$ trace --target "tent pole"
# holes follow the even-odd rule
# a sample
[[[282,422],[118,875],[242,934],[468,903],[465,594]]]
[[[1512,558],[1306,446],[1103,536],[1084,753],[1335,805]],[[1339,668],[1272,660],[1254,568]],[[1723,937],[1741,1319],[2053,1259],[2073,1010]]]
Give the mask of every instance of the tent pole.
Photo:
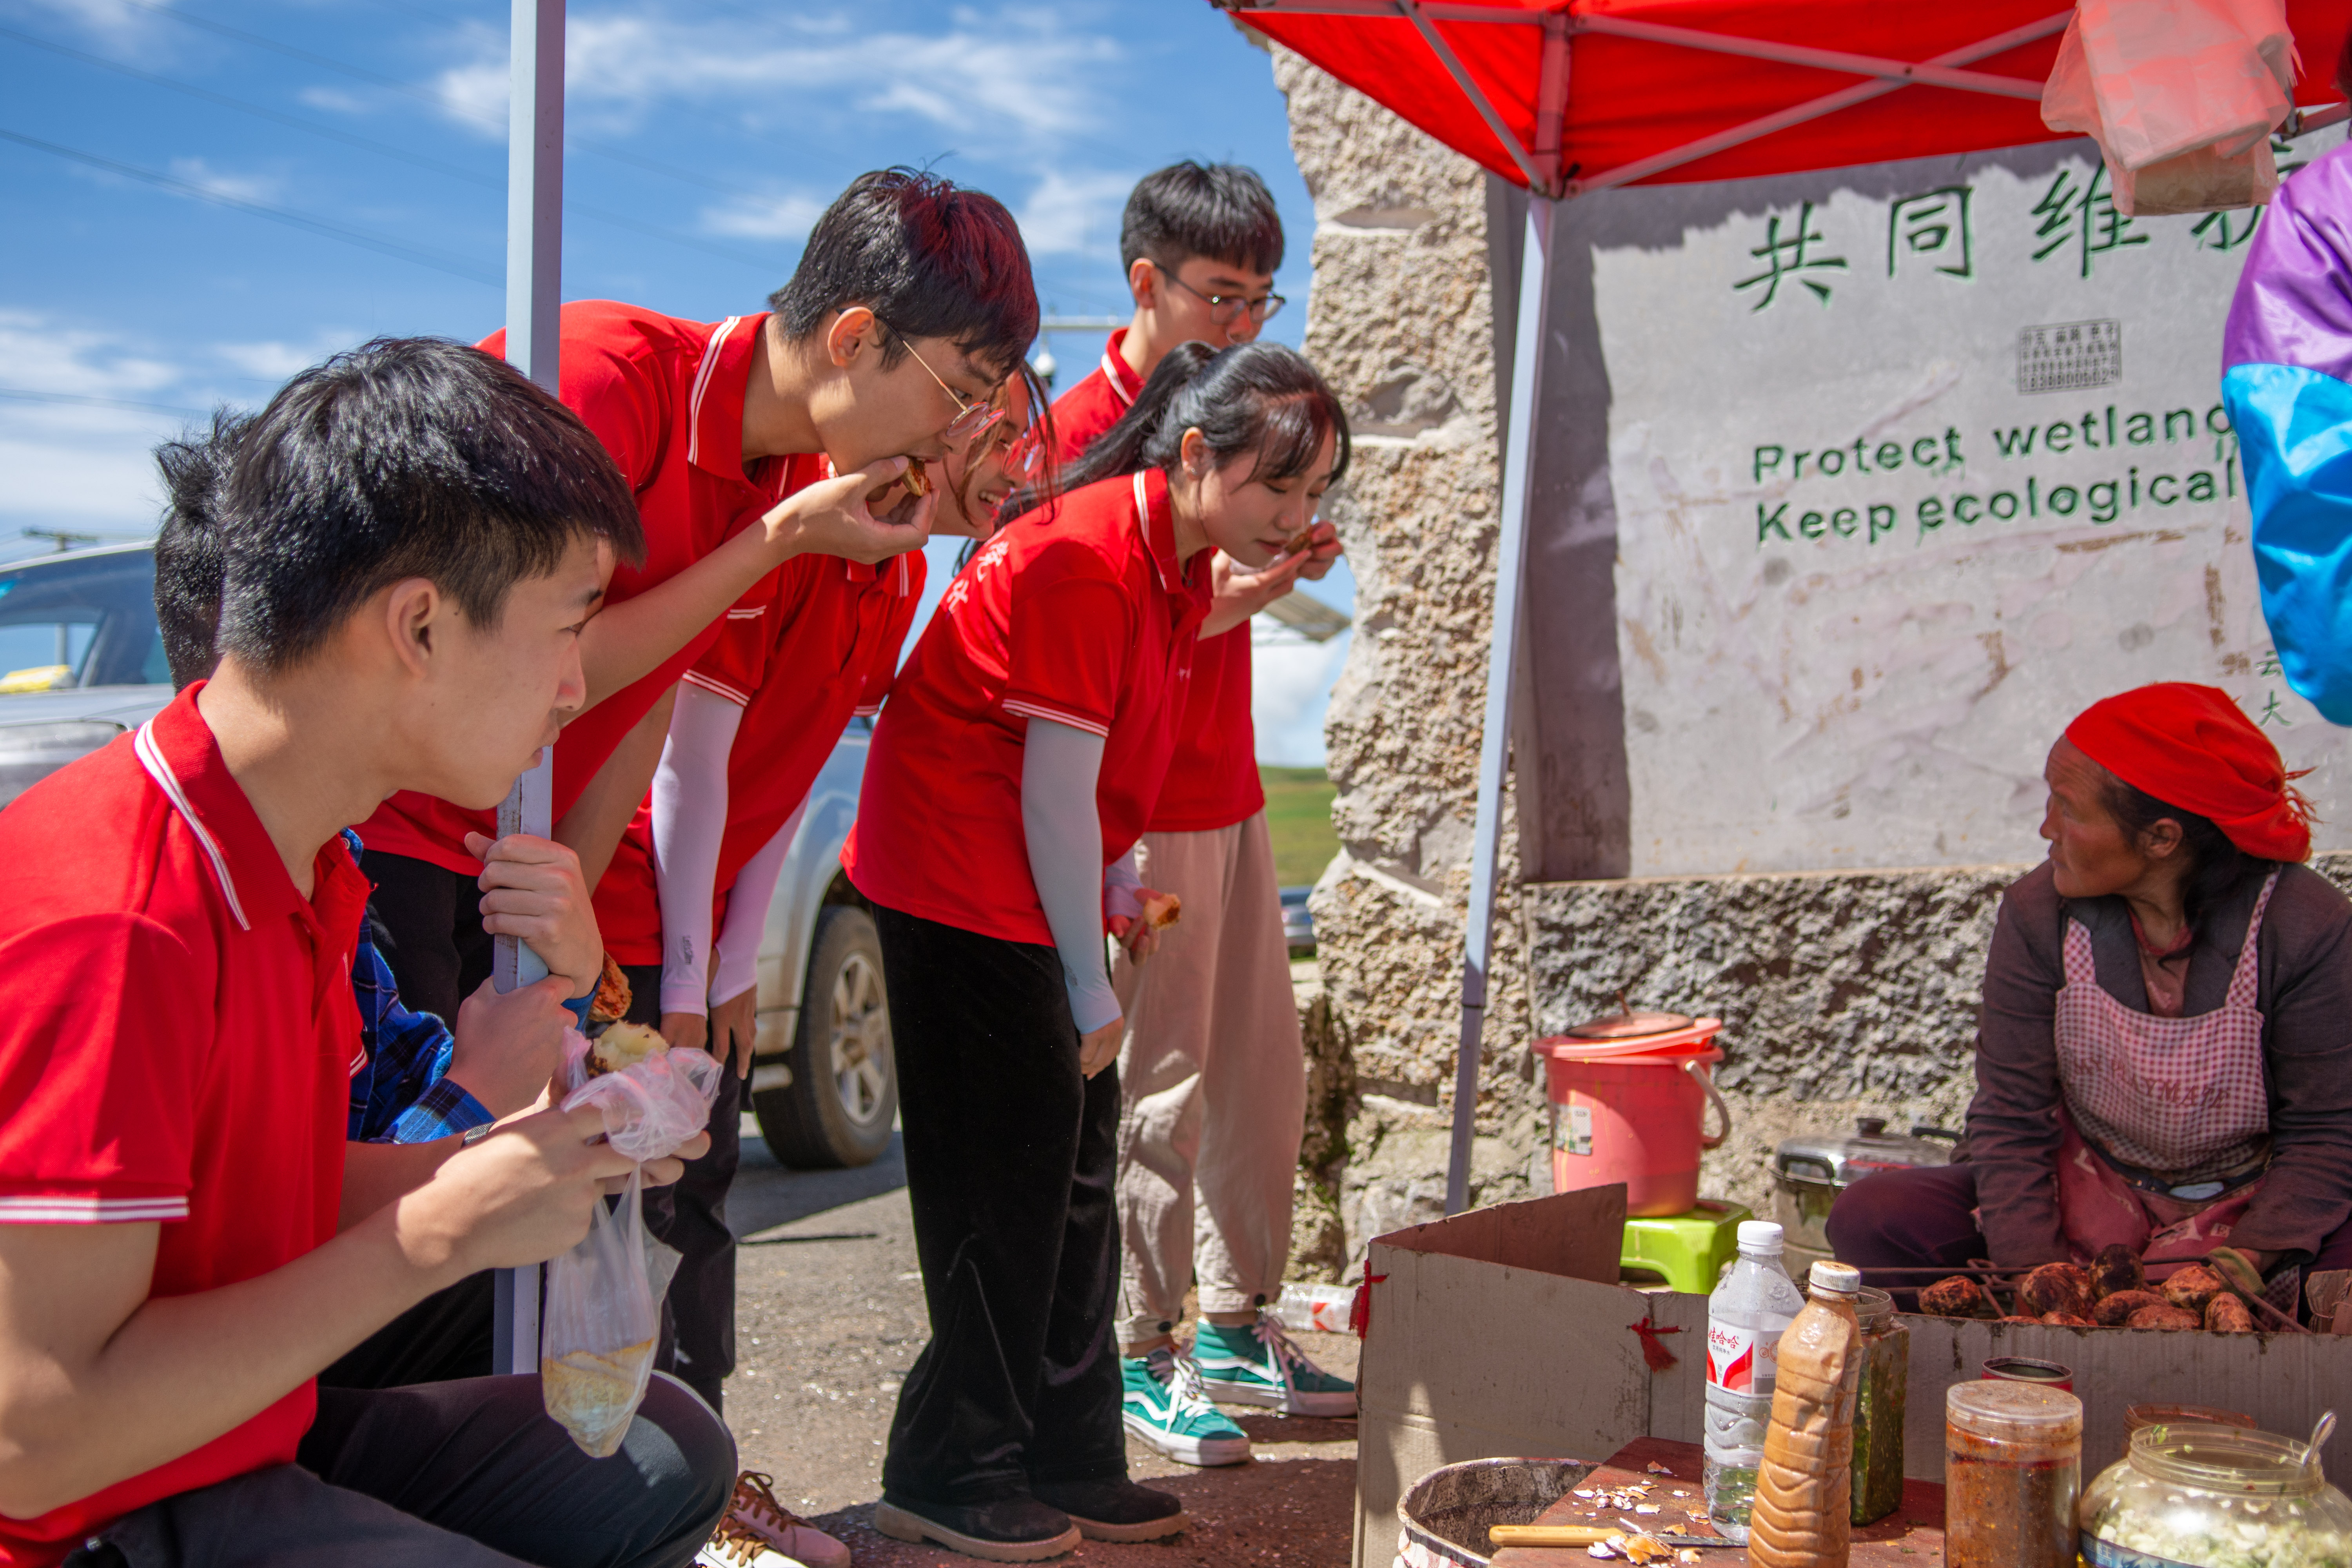
[[[507,358],[551,396],[559,390],[565,0],[511,0],[507,318]],[[534,1372],[538,1360],[541,1269],[535,1267],[499,1271],[495,1278],[493,1373]],[[498,832],[551,837],[551,748],[517,783],[499,809]],[[550,973],[535,952],[513,937],[495,938],[493,980],[500,993],[533,983]]]
[[[1502,815],[1502,792],[1507,755],[1544,355],[1555,201],[1530,191],[1518,291],[1491,636],[1475,825],[1471,886],[1465,927],[1460,1032],[1445,1213],[1454,1215],[1466,1208],[1483,1026],[1491,965],[1493,918]]]

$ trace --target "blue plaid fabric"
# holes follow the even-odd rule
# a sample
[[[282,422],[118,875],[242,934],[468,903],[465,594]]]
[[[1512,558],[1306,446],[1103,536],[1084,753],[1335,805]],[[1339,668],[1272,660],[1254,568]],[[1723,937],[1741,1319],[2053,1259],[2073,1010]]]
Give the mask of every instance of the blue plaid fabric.
[[[402,1003],[394,978],[375,945],[371,926],[362,921],[353,958],[352,983],[360,1015],[366,1065],[352,1079],[347,1140],[353,1142],[411,1143],[436,1141],[495,1121],[493,1114],[467,1090],[446,1077],[455,1045],[451,1029],[437,1015],[410,1011]],[[565,1003],[583,1026],[593,994]],[[342,833],[356,862],[362,847],[355,832]]]

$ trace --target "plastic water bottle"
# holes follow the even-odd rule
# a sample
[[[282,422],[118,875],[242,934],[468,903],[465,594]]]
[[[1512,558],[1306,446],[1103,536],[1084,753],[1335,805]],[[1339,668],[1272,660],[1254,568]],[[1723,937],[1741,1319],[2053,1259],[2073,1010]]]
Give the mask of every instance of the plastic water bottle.
[[[1806,1303],[1783,1265],[1783,1227],[1772,1222],[1746,1221],[1738,1227],[1738,1256],[1709,1298],[1703,1483],[1710,1520],[1728,1538],[1745,1543],[1748,1535],[1748,1519],[1776,1383],[1779,1339]]]

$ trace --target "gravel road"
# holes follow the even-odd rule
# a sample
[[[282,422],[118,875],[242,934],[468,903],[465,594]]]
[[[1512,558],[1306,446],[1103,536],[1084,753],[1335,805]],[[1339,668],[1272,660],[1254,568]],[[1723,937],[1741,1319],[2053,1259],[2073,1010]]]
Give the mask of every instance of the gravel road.
[[[928,1335],[898,1142],[876,1164],[851,1172],[790,1173],[774,1163],[747,1117],[743,1165],[729,1206],[739,1237],[739,1370],[727,1387],[728,1411],[746,1467],[772,1474],[778,1496],[850,1543],[862,1568],[965,1564],[972,1560],[879,1538],[868,1525],[897,1388]],[[1353,1421],[1284,1417],[1236,1408],[1232,1412],[1252,1436],[1255,1458],[1248,1465],[1207,1470],[1177,1465],[1130,1439],[1130,1473],[1184,1498],[1192,1527],[1172,1542],[1132,1546],[1087,1542],[1065,1562],[1157,1568],[1247,1563],[1279,1568],[1336,1568],[1349,1558],[1355,1453]],[[1328,1370],[1352,1376],[1357,1345],[1348,1335],[1300,1334],[1300,1342]]]

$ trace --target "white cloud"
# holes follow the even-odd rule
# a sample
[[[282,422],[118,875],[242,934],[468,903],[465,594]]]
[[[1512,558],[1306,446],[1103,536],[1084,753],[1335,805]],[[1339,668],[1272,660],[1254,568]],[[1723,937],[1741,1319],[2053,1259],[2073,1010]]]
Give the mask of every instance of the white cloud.
[[[58,401],[0,396],[0,551],[10,547],[25,527],[61,527],[131,537],[152,530],[161,496],[150,457],[152,445],[198,420],[215,396],[180,367],[158,358],[128,333],[79,326],[37,312],[0,307],[0,387]],[[71,399],[115,399],[165,407],[128,407]]]
[[[177,157],[170,163],[173,174],[214,196],[255,203],[274,204],[283,188],[283,179],[275,175],[232,173],[215,169],[202,157]]]
[[[121,0],[31,0],[36,8],[53,13],[88,31],[118,39],[141,29],[142,25],[154,19],[146,7],[131,5]]]
[[[279,341],[218,343],[212,350],[219,358],[248,376],[269,383],[278,383],[362,341],[359,335],[342,329],[331,328],[314,332],[306,342],[294,343]]]
[[[300,89],[297,95],[299,100],[308,106],[330,112],[356,115],[367,112],[370,107],[367,101],[355,93],[338,88],[313,85]]]
[[[722,206],[705,209],[700,217],[702,229],[712,234],[753,239],[797,241],[803,238],[826,208],[824,200],[798,194],[740,196]]]
[[[1320,645],[1265,632],[1263,619],[1254,625],[1252,710],[1258,761],[1276,765],[1322,766],[1327,758],[1323,729],[1329,696],[1351,641],[1353,632],[1345,632]]]
[[[572,14],[567,37],[567,114],[625,120],[666,103],[742,110],[751,123],[772,122],[781,110],[799,113],[814,101],[864,113],[909,115],[950,132],[968,152],[1009,139],[1033,143],[1087,132],[1100,123],[1097,84],[1121,53],[1109,36],[1081,33],[1047,10],[960,11],[940,34],[870,33],[845,26],[842,16],[781,20],[764,38],[736,16],[707,21],[650,6]],[[432,85],[447,112],[473,123],[504,121],[509,58],[504,30],[474,26],[459,35],[464,62],[444,72]]]
[[[1031,254],[1083,254],[1108,247],[1115,249],[1118,220],[1136,177],[1133,174],[1087,173],[1070,175],[1057,168],[1047,171],[1016,216]]]
[[[0,308],[0,381],[14,388],[72,395],[148,399],[182,378],[177,367],[130,349],[124,337],[111,331],[68,327],[37,312]]]

